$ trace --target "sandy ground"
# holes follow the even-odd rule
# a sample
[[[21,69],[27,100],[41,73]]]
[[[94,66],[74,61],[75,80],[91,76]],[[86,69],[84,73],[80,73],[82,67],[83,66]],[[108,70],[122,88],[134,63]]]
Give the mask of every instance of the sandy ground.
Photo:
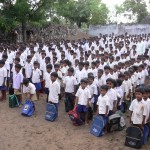
[[[73,126],[70,120],[64,110],[64,104],[61,100],[59,107],[59,115],[58,119],[54,122],[49,122],[44,119],[45,110],[46,104],[44,97],[41,97],[41,100],[36,102],[36,114],[29,118],[21,116],[21,108],[14,108],[12,109],[8,107],[8,102],[0,102],[0,150],[90,150],[88,149],[97,150],[130,150],[130,148],[124,146],[125,136],[125,130],[119,132],[109,133],[104,136],[99,138],[95,137],[89,133],[90,125],[88,126],[83,125],[79,127]],[[144,150],[150,150],[150,143],[141,148]]]

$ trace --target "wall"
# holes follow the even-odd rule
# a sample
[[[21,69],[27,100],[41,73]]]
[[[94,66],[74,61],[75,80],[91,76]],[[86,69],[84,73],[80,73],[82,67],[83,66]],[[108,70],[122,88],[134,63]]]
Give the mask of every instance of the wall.
[[[126,32],[130,34],[135,34],[150,33],[150,24],[135,24],[131,25],[123,24],[118,25],[116,24],[111,24],[109,25],[102,26],[100,25],[90,25],[88,34],[92,36],[97,36],[100,34],[98,33],[107,34],[111,34],[113,32],[117,35],[125,34]]]

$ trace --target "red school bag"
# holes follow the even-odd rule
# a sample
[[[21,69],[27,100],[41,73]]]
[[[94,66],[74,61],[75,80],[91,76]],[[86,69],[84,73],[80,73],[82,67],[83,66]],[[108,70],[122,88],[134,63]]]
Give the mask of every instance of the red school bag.
[[[75,106],[74,109],[69,111],[68,113],[69,117],[71,120],[73,124],[73,125],[78,126],[82,125],[83,123],[83,122],[80,118],[77,111],[77,106]]]

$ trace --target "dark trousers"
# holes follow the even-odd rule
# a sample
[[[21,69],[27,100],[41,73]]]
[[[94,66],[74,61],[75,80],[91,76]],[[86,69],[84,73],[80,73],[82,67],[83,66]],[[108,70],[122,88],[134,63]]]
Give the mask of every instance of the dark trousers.
[[[74,107],[74,105],[75,101],[74,103],[75,97],[72,93],[65,93],[65,109],[67,113],[68,111],[73,109]]]

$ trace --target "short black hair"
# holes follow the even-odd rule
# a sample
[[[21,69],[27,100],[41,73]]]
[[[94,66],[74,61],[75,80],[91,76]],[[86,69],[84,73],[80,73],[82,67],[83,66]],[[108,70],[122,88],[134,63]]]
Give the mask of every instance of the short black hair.
[[[110,66],[104,66],[104,70],[109,69],[110,70],[111,69]]]
[[[48,64],[46,67],[46,69],[50,69],[48,68],[52,69],[52,64]]]
[[[109,89],[107,85],[102,85],[100,89],[104,89],[104,90],[108,91],[108,89]]]
[[[25,85],[29,83],[29,79],[25,78],[23,80],[23,84],[25,84]]]
[[[38,61],[33,61],[35,62],[32,64],[37,65],[39,64]]]
[[[58,76],[57,72],[52,72],[51,75],[52,76],[56,78],[58,78]]]
[[[23,67],[19,64],[17,64],[16,63],[15,68],[21,69]]]
[[[89,75],[88,78],[93,80],[94,82],[94,76],[93,75]]]
[[[54,68],[59,68],[61,66],[58,64],[54,64]]]
[[[139,87],[137,88],[136,88],[135,92],[142,93],[143,95],[144,91],[144,88]]]
[[[16,57],[15,60],[16,61],[20,62],[20,58],[18,57]]]
[[[5,62],[4,60],[0,60],[0,64],[3,64],[4,66]]]
[[[80,83],[86,83],[87,84],[88,83],[87,78],[83,78],[85,79],[81,79]]]
[[[121,86],[123,81],[121,79],[117,79],[116,82],[116,86],[120,86],[119,87]]]
[[[74,68],[72,67],[71,66],[68,70],[68,72],[70,72],[74,73]]]

